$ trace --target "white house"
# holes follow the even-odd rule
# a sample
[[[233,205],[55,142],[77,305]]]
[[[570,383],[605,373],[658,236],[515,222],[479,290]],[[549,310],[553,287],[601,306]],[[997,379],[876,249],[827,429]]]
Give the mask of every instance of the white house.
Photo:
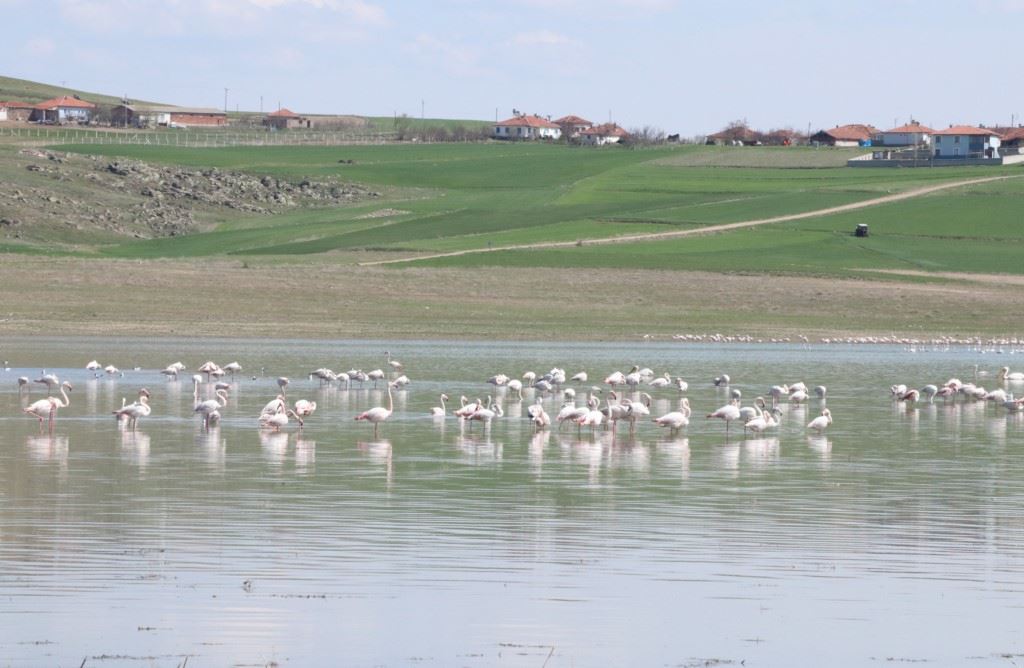
[[[74,122],[87,123],[96,109],[97,105],[73,96],[60,96],[35,105],[32,120],[57,123]]]
[[[562,129],[562,135],[571,138],[575,138],[579,136],[580,132],[592,126],[593,122],[575,115],[568,115],[553,121]]]
[[[548,120],[535,115],[518,115],[510,119],[496,123],[493,136],[498,139],[516,139],[520,140],[543,139],[557,139],[561,136],[562,130],[558,125]]]
[[[916,121],[909,123],[880,133],[881,144],[885,146],[912,146],[929,145],[931,142],[931,136],[935,131],[928,127],[923,125]]]
[[[939,158],[970,158],[974,159],[999,158],[999,148],[1001,144],[1000,135],[992,130],[970,126],[953,126],[933,133],[934,157]]]
[[[580,132],[580,141],[585,144],[598,145],[602,145],[614,143],[618,143],[629,136],[625,130],[614,123],[609,123],[592,127]]]

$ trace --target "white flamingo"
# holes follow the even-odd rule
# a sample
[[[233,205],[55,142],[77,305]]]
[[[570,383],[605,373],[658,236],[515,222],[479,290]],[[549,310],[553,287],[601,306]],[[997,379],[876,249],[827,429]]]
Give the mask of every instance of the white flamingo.
[[[726,425],[726,434],[728,437],[730,422],[740,419],[740,410],[737,404],[739,402],[733,399],[733,401],[711,413],[706,415],[706,419],[722,419]]]
[[[100,363],[96,360],[91,360],[85,367],[86,370],[93,371],[99,370],[101,367]]]
[[[227,392],[224,390],[215,390],[215,398],[199,402],[194,406],[194,413],[198,413],[202,414],[204,428],[208,428],[211,422],[211,416],[215,411],[220,417],[219,409],[226,407],[227,403]]]
[[[354,418],[357,421],[367,421],[373,423],[374,427],[374,437],[376,438],[378,434],[379,424],[389,418],[393,413],[393,400],[390,383],[387,387],[388,405],[387,409],[381,406],[372,408],[360,414]]]
[[[1010,372],[1010,368],[1007,366],[1003,366],[997,375],[997,379],[1004,381],[1019,382],[1024,380],[1024,372]]]
[[[295,418],[298,423],[300,429],[305,425],[300,415],[291,409],[287,409],[281,412],[270,415],[261,415],[259,419],[259,428],[271,428],[275,431],[278,431],[289,423],[289,417]]]
[[[586,371],[581,371],[572,376],[570,380],[574,382],[582,383],[586,383],[588,380],[588,375]]]
[[[374,388],[378,387],[377,386],[377,381],[382,380],[386,377],[382,369],[375,369],[365,374],[368,380],[372,380],[374,384]]]
[[[222,370],[231,374],[232,378],[234,378],[235,373],[243,371],[243,367],[236,361],[228,364],[223,367],[222,366]]]
[[[317,407],[317,402],[304,399],[298,399],[294,405],[294,411],[298,416],[307,417],[313,414]]]
[[[832,424],[833,420],[830,410],[826,408],[822,412],[818,417],[816,417],[807,424],[807,428],[822,433],[828,426]]]
[[[679,432],[679,430],[688,425],[691,414],[689,399],[684,397],[679,400],[679,406],[677,411],[673,411],[652,420],[660,427],[668,427],[671,435]]]
[[[500,404],[496,402],[491,406],[480,408],[466,418],[471,424],[475,421],[483,422],[485,429],[489,428],[494,418],[503,417],[504,414]]]
[[[669,373],[665,372],[662,377],[653,378],[647,383],[651,387],[657,388],[661,388],[668,387],[672,383],[672,379]]]
[[[126,426],[131,428],[134,432],[139,417],[148,417],[151,413],[151,408],[149,405],[149,392],[143,388],[136,402],[124,406],[119,410],[112,412],[118,421],[123,419],[127,420]]]
[[[49,426],[52,429],[59,408],[65,408],[70,405],[70,401],[66,392],[72,390],[72,384],[66,381],[60,385],[60,389],[63,400],[61,398],[49,396],[31,404],[24,409],[24,413],[36,417],[39,421],[40,428],[41,428],[44,417],[48,417]]]
[[[397,371],[403,371],[404,367],[402,363],[396,360],[392,359],[391,353],[389,351],[385,351],[386,361],[388,365],[392,368]]]
[[[279,394],[276,398],[267,403],[262,409],[260,415],[271,415],[283,412],[287,408],[285,395]]]
[[[48,374],[44,371],[40,378],[35,379],[31,382],[47,385],[48,392],[52,392],[54,388],[61,384],[59,378],[54,374]]]
[[[432,416],[437,417],[445,417],[447,413],[445,403],[449,398],[446,394],[442,393],[440,396],[440,401],[441,405],[438,407],[432,407],[430,412]]]
[[[28,391],[30,381],[28,377],[24,376],[19,376],[17,382],[19,389],[19,394],[23,393]]]

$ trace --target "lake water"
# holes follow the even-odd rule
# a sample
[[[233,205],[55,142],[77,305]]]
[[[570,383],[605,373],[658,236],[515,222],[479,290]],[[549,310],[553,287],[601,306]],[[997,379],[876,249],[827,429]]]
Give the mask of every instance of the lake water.
[[[927,660],[935,665],[1010,665],[1024,660],[1024,417],[984,403],[921,405],[911,410],[890,400],[888,387],[973,379],[975,363],[991,373],[1024,357],[962,349],[912,353],[896,347],[415,343],[41,338],[4,340],[1,354],[11,368],[0,372],[0,666],[220,666],[224,665],[453,666],[863,666]],[[440,393],[486,397],[492,374],[588,370],[591,384],[636,364],[688,379],[693,423],[675,438],[648,422],[616,433],[534,432],[522,404],[499,392],[506,414],[486,430],[428,416]],[[834,423],[823,437],[809,437],[804,425],[820,411],[819,401],[787,410],[777,433],[749,439],[702,415],[726,403],[727,392],[710,381],[725,372],[747,403],[776,383],[826,384]],[[352,420],[358,412],[387,401],[383,390],[322,388],[305,377],[313,368],[383,368],[385,347],[405,363],[412,385],[395,395],[395,414],[379,430]],[[243,364],[220,425],[205,431],[193,412],[191,373],[205,359]],[[52,435],[22,413],[17,376],[38,377],[43,367],[74,383],[70,407],[60,410]],[[292,422],[281,434],[257,430],[258,410],[276,394],[276,376],[290,376],[289,399],[312,398],[319,406],[300,433]],[[133,432],[119,429],[109,412],[143,387],[151,389],[153,413]],[[95,378],[83,366],[93,358],[125,369],[123,376]],[[655,416],[676,408],[677,390],[653,390]],[[190,367],[177,382],[167,382],[157,371],[179,358]],[[554,396],[544,406],[554,416],[562,400]],[[32,401],[46,392],[35,384]]]

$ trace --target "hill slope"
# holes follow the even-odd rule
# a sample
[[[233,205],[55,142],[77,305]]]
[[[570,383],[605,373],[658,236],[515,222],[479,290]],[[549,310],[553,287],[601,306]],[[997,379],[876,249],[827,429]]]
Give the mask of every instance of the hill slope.
[[[34,103],[64,95],[72,96],[77,95],[83,99],[93,102],[112,105],[121,103],[121,96],[112,96],[20,79],[0,75],[0,100],[13,100]],[[138,102],[154,103],[149,101],[133,100]]]

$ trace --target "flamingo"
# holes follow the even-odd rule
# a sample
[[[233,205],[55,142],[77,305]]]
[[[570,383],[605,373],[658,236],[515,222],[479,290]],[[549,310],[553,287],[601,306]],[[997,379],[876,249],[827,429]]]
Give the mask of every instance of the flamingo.
[[[642,375],[639,370],[638,366],[634,365],[631,371],[625,377],[625,383],[632,388],[634,388],[639,385],[642,379]]]
[[[391,387],[395,389],[401,389],[407,385],[411,382],[405,374],[401,375],[390,383]]]
[[[35,402],[22,410],[27,414],[38,418],[41,429],[44,417],[44,413],[48,415],[49,426],[52,430],[58,409],[69,407],[70,401],[66,392],[72,390],[72,384],[66,381],[60,385],[60,389],[63,399],[50,396]]]
[[[484,423],[485,429],[489,428],[493,419],[497,417],[503,417],[504,414],[502,409],[500,403],[494,403],[493,408],[489,407],[479,408],[466,418],[472,425],[472,421],[480,421]]]
[[[235,373],[240,372],[243,370],[242,366],[236,361],[228,364],[223,367],[222,366],[222,370],[231,374],[232,378],[234,378]]]
[[[276,381],[280,389],[282,395],[286,395],[286,389],[290,382],[287,377],[279,377]]]
[[[96,360],[91,360],[85,367],[85,369],[91,371],[95,371],[101,368],[100,363]]]
[[[179,370],[178,368],[172,365],[167,367],[159,372],[163,375],[167,376],[168,381],[176,380],[178,376]]]
[[[479,399],[473,402],[469,402],[467,398],[464,395],[460,397],[461,407],[452,412],[457,417],[465,419],[479,408],[483,407],[483,402]]]
[[[149,391],[143,388],[136,402],[122,407],[120,410],[112,411],[118,421],[126,418],[127,424],[134,432],[139,417],[148,417],[151,413],[151,408],[148,403],[150,394]]]
[[[390,383],[387,386],[388,404],[388,408],[380,407],[374,407],[353,418],[357,421],[368,421],[374,424],[374,436],[376,439],[378,432],[379,424],[389,418],[393,412],[393,400]]]
[[[440,400],[441,406],[437,407],[432,407],[430,412],[432,416],[437,417],[446,417],[446,410],[445,401],[450,398],[445,394],[443,392],[440,396]]]
[[[493,376],[486,381],[488,383],[497,386],[504,386],[509,382],[509,377],[502,373],[500,373]]]
[[[711,413],[707,414],[705,418],[711,418],[722,419],[726,425],[726,434],[728,437],[730,422],[740,419],[740,410],[737,404],[739,402],[733,399],[733,401]]]
[[[284,411],[270,415],[262,415],[259,419],[259,428],[273,428],[274,431],[278,431],[289,423],[289,416],[293,417],[298,421],[300,430],[305,425],[300,415],[289,408]]]
[[[266,404],[261,411],[260,415],[270,415],[282,412],[286,409],[286,399],[284,395],[280,394],[277,397]]]
[[[298,399],[294,405],[294,411],[298,416],[307,417],[313,414],[317,407],[317,402],[303,399]]]
[[[201,373],[206,373],[208,382],[210,379],[210,374],[215,370],[219,369],[218,365],[212,361],[207,361],[202,364],[197,370]]]
[[[112,376],[121,373],[119,369],[115,366],[111,364],[106,366],[103,370],[108,376]]]
[[[582,428],[584,426],[590,426],[591,430],[591,435],[593,436],[595,428],[601,426],[604,416],[602,412],[594,406],[585,412],[587,413],[576,419],[576,421],[578,428]]]
[[[537,374],[531,371],[527,371],[522,375],[522,379],[527,386],[532,385],[537,378]]]
[[[614,431],[619,420],[624,419],[628,419],[630,411],[630,406],[628,400],[621,401],[615,404],[611,403],[613,399],[617,399],[616,392],[610,392],[606,398],[606,408],[601,411],[611,429]],[[586,416],[585,412],[581,418]]]
[[[1024,380],[1024,372],[1010,372],[1010,368],[1007,366],[1003,366],[996,376],[1001,381],[1019,382]]]
[[[688,389],[688,383],[681,377],[676,377],[674,382],[677,388],[680,393],[685,393]]]
[[[651,396],[645,392],[641,394],[641,402],[632,401],[628,402],[628,413],[627,418],[630,423],[630,432],[632,433],[635,429],[636,422],[637,418],[645,418],[651,415],[650,410]]]
[[[386,377],[382,369],[375,369],[365,374],[366,378],[374,382],[374,388],[377,388],[377,380],[382,380]]]
[[[729,386],[731,380],[729,374],[721,374],[720,376],[716,376],[713,380],[713,384],[717,387],[725,387]]]
[[[564,404],[556,416],[556,420],[559,424],[559,428],[567,421],[575,422],[576,420],[585,415],[588,409],[584,407],[577,407],[574,401],[571,401]]]
[[[397,371],[403,371],[404,367],[402,363],[396,360],[392,359],[390,351],[385,351],[386,360],[388,365]]]
[[[227,405],[227,392],[224,390],[216,390],[214,399],[205,400],[196,404],[194,408],[194,413],[202,413],[204,428],[208,428],[211,421],[211,414],[218,411],[218,418],[220,417],[219,410]]]
[[[826,408],[822,410],[822,413],[807,424],[807,429],[816,430],[819,434],[822,432],[833,422],[832,416],[830,410]]]
[[[791,403],[798,405],[805,403],[809,398],[808,393],[803,389],[795,388],[791,385],[789,398]]]
[[[672,382],[671,375],[667,371],[662,377],[652,378],[648,383],[649,387],[661,388],[668,387]]]
[[[814,392],[817,397],[822,400],[825,400],[827,396],[827,390],[826,386],[821,385],[814,387]]]
[[[33,382],[47,385],[48,392],[52,392],[54,387],[61,385],[59,378],[54,374],[48,374],[44,371],[41,377],[32,381]]]
[[[25,376],[22,376],[17,379],[17,383],[19,388],[19,395],[23,392],[28,391],[29,382],[29,378]]]
[[[613,388],[618,385],[626,384],[626,376],[620,371],[615,371],[604,379],[603,383],[612,386]]]
[[[570,380],[574,382],[582,383],[586,383],[588,380],[588,375],[586,371],[581,371],[572,376]]]
[[[523,400],[522,390],[523,392],[523,385],[521,381],[517,379],[510,379],[507,383],[507,387],[512,391],[516,392],[518,396],[519,401]]]
[[[691,410],[688,398],[684,397],[679,400],[679,407],[677,411],[670,412],[657,418],[652,421],[660,427],[668,427],[671,434],[675,434],[681,429],[689,424],[689,419],[691,415]]]

